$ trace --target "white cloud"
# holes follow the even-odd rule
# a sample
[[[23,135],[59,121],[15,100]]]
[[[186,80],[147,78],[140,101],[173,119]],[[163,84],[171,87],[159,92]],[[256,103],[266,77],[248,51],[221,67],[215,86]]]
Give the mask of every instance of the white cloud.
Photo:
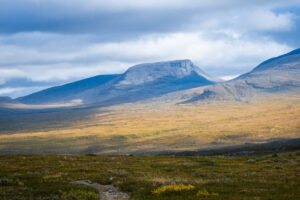
[[[0,91],[0,95],[5,95],[16,91],[18,89],[14,88],[1,88]]]
[[[194,25],[200,27],[204,30],[210,30],[216,32],[222,33],[232,37],[238,37],[251,33],[263,33],[266,31],[288,31],[295,27],[297,16],[296,16],[290,12],[285,12],[277,13],[270,8],[253,8],[243,8],[240,10],[234,10],[226,13],[222,12],[217,12],[213,14],[208,14],[201,16],[197,18],[199,24],[195,23]],[[200,20],[205,17],[205,21]]]
[[[3,77],[1,78],[0,79],[0,86],[6,83],[6,81]]]
[[[67,49],[61,50],[51,50],[44,52],[37,49],[32,50],[21,47],[22,48],[15,47],[10,49],[9,53],[5,53],[0,56],[6,60],[11,60],[12,64],[16,59],[17,64],[12,67],[5,67],[0,68],[0,79],[3,80],[11,78],[22,77],[35,81],[51,81],[62,80],[67,81],[100,74],[118,73],[122,72],[132,65],[144,62],[150,62],[166,60],[185,59],[190,59],[204,69],[208,71],[211,67],[226,71],[226,68],[247,69],[249,70],[262,61],[271,57],[280,55],[292,49],[289,46],[266,39],[251,39],[240,37],[235,37],[233,32],[233,37],[222,37],[218,38],[212,37],[207,38],[205,33],[200,32],[194,33],[178,33],[154,35],[147,35],[137,40],[131,41],[88,44],[79,48],[73,48],[70,53]],[[28,63],[38,63],[36,64],[26,64]]]
[[[240,75],[228,75],[226,76],[219,77],[223,80],[226,81],[228,81],[238,77]]]
[[[8,87],[0,88],[0,96],[8,96],[12,98],[15,98],[29,94],[45,89],[49,87],[51,87],[54,85],[48,85],[50,86],[45,86],[41,87],[37,86],[33,87]]]
[[[13,68],[12,69],[6,68],[0,68],[0,85],[3,84],[8,80],[14,78],[19,78],[24,77],[24,72],[23,74],[22,70],[17,69]]]
[[[204,68],[215,67],[249,67],[255,67],[253,66],[249,66],[249,63],[254,64],[268,58],[279,55],[292,49],[289,46],[265,39],[250,39],[237,37],[235,38],[207,38],[199,31],[198,33],[180,33],[168,34],[157,36],[147,36],[139,40],[127,42],[99,44],[90,47],[89,51],[106,56],[113,55],[116,59],[123,60],[137,60],[140,62],[145,62],[162,60],[183,59],[187,58],[194,61]]]
[[[6,87],[4,88],[0,88],[0,96],[10,96],[10,97],[14,98],[28,94],[47,88],[48,87]]]
[[[48,64],[40,65],[32,65],[14,66],[19,69],[0,69],[0,80],[6,81],[13,78],[24,78],[32,81],[45,82],[66,81],[75,80],[87,77],[89,77],[101,74],[112,74],[124,72],[127,68],[134,64],[122,62],[111,61],[109,62],[104,62],[94,63],[90,65],[73,65],[69,63]]]
[[[244,21],[244,25],[253,28],[251,29],[262,31],[275,30],[277,31],[282,30],[286,31],[292,28],[293,22],[293,18],[294,16],[290,13],[285,13],[277,14],[268,10],[257,10],[251,13],[247,17],[246,21]]]
[[[93,63],[90,65],[74,65],[67,63],[62,63],[50,65],[44,65],[39,67],[43,68],[43,73],[37,70],[37,66],[27,66],[24,70],[25,76],[29,79],[35,81],[64,81],[80,79],[80,78],[87,77],[95,76],[101,74],[111,74],[124,72],[131,64],[114,61],[105,62]]]
[[[70,49],[66,50],[63,52],[60,51],[60,47],[59,47],[55,50],[51,50],[50,48],[46,50],[44,48],[44,50],[37,46],[38,47],[26,47],[14,45],[0,45],[0,65],[11,65],[21,63],[31,63],[46,62],[50,63],[54,61],[67,60],[71,60],[77,57],[81,56],[82,55],[78,55],[79,51],[69,51]],[[57,41],[56,44],[59,45],[60,41]],[[80,48],[80,46],[77,47]]]

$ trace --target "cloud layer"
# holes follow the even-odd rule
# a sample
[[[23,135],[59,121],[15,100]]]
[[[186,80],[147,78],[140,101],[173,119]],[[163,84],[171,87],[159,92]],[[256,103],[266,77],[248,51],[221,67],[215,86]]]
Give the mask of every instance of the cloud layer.
[[[247,0],[243,1],[235,0],[220,1],[214,0],[197,1],[193,0],[147,0],[143,1],[133,0],[113,0],[109,1],[95,0],[82,1],[76,0],[59,1],[55,0],[2,0],[0,6],[0,95],[20,96],[51,85],[60,84],[99,74],[122,73],[129,67],[137,63],[179,59],[190,59],[207,72],[220,77],[237,75],[248,71],[264,60],[284,53],[296,48],[300,43],[298,36],[300,32],[299,27],[300,1],[290,0],[283,1],[279,0],[269,1]],[[27,89],[22,90],[25,84],[29,85]]]

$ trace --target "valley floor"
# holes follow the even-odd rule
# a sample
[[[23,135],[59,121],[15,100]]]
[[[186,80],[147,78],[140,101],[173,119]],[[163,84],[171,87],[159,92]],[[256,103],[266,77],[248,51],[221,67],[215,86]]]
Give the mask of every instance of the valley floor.
[[[300,199],[300,151],[275,154],[250,156],[231,157],[219,156],[182,157],[170,156],[99,156],[91,154],[81,155],[36,155],[0,156],[0,200],[60,200],[95,200],[99,198],[97,190],[88,186],[75,184],[71,182],[81,180],[89,180],[94,183],[105,185],[113,185],[119,190],[130,195],[132,200],[170,199],[175,200],[215,199],[232,200],[251,200],[255,199],[264,200],[274,199],[279,200],[291,200]]]
[[[241,145],[249,143],[263,143],[276,140],[300,138],[300,94],[278,94],[262,97],[249,102],[213,102],[206,104],[201,103],[187,104],[176,104],[179,102],[169,102],[157,99],[147,102],[127,104],[102,108],[94,108],[72,111],[18,114],[10,118],[7,113],[0,123],[0,154],[48,154],[57,153],[80,154],[90,153],[101,154],[155,154],[168,151],[176,152],[181,151],[191,151],[202,149]]]

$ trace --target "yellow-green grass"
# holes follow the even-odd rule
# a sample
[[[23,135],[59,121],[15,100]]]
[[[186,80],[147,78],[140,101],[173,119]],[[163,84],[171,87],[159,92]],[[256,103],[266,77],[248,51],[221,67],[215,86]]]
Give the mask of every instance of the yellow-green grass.
[[[293,200],[300,199],[300,152],[287,152],[287,153],[253,156],[231,157],[218,156],[204,157],[145,156],[110,156],[82,155],[62,155],[0,156],[0,200],[30,200],[34,199],[41,200],[70,200],[91,200],[96,198],[97,191],[86,186],[71,184],[72,181],[86,179],[101,184],[112,184],[123,192],[130,194],[132,200],[164,200],[168,199],[177,200],[217,199],[228,200],[251,200],[255,199],[264,200],[274,199],[279,200]]]
[[[108,111],[103,112],[103,109],[94,110],[95,114],[87,121],[82,121],[62,129],[28,133],[21,132],[8,135],[0,135],[0,153],[92,153],[110,154],[115,153],[133,153],[176,150],[177,151],[226,146],[243,144],[248,142],[257,143],[264,142],[270,139],[279,138],[300,138],[300,95],[272,95],[254,100],[249,103],[243,102],[212,102],[208,104],[199,103],[197,104],[160,104],[144,103],[128,104],[104,108]]]

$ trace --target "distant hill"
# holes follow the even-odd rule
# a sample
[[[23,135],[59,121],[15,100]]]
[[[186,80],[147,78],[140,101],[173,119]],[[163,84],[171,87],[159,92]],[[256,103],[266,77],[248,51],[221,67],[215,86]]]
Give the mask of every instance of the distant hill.
[[[218,80],[204,73],[200,68],[196,66],[189,60],[177,60],[173,61],[141,64],[131,67],[124,74],[108,75],[103,75],[90,78],[64,85],[47,89],[24,97],[18,98],[17,101],[28,104],[66,103],[75,100],[82,100],[84,104],[92,104],[97,103],[108,104],[130,102],[150,98],[171,92],[207,85],[215,84]]]
[[[235,100],[239,101],[248,100],[262,93],[287,92],[296,89],[300,88],[300,49],[296,49],[296,50],[278,57],[272,58],[262,63],[248,73],[242,75],[233,80],[215,85],[207,87],[199,94],[195,95],[190,99],[184,102],[189,103],[197,101],[212,100]]]
[[[62,103],[69,102],[75,99],[78,99],[79,94],[83,93],[84,91],[92,89],[100,86],[120,76],[121,75],[115,74],[117,75],[100,75],[82,80],[74,82],[60,86],[49,88],[29,95],[15,99],[19,102],[21,102],[27,104],[34,104],[55,103]]]
[[[0,97],[0,106],[1,104],[10,103],[15,103],[15,101],[9,97]]]

